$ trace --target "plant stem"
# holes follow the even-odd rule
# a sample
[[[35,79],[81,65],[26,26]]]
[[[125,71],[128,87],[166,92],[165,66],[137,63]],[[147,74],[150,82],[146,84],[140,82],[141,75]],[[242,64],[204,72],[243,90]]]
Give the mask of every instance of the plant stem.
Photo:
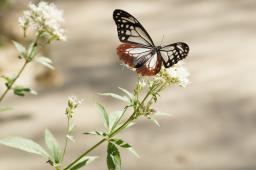
[[[20,76],[24,70],[27,65],[30,61],[26,59],[25,63],[23,65],[19,71],[17,75],[13,80],[9,87],[7,87],[7,88],[3,93],[0,98],[0,103],[1,103],[9,91],[10,89],[11,91],[12,87],[16,81]],[[34,47],[32,48],[36,48],[36,47],[41,35],[42,35],[43,32],[39,32],[37,36],[36,37],[35,41],[34,42]]]
[[[88,154],[107,140],[108,139],[104,138],[87,150],[81,155],[67,166],[67,167],[63,169],[65,170],[69,170],[67,169],[69,168],[79,161],[79,160]],[[136,115],[136,109],[127,120],[118,128],[110,134],[109,133],[109,138],[113,137],[114,136],[120,132],[132,121],[136,119],[134,116]],[[144,98],[143,97],[142,103],[144,103],[150,94],[151,92],[151,90],[149,90],[149,91]]]
[[[5,97],[16,81],[20,76],[29,62],[27,61],[25,61],[25,62],[19,71],[17,75],[12,82],[8,88],[7,86],[7,88],[1,96],[0,98],[0,102],[2,102]]]
[[[86,151],[84,153],[71,163],[65,168],[63,169],[66,170],[76,163],[85,156],[100,145],[107,140],[105,138],[101,140],[89,149]]]
[[[68,139],[66,135],[65,138],[65,143],[63,152],[61,160],[61,165],[63,162],[64,158],[67,148],[68,143]],[[70,119],[68,116],[67,123],[66,133],[64,134],[68,135],[69,133],[70,123]]]

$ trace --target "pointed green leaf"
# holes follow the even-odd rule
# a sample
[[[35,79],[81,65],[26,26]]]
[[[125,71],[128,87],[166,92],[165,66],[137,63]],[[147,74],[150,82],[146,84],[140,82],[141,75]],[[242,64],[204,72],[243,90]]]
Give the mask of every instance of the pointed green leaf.
[[[57,163],[59,163],[61,159],[61,151],[58,143],[56,139],[51,132],[47,129],[45,131],[45,142],[47,146],[50,153],[50,157],[52,162]]]
[[[108,169],[111,170],[121,170],[121,159],[120,154],[117,147],[114,144],[110,142],[108,143],[107,152],[107,161]]]
[[[37,53],[37,44],[33,42],[34,43],[31,43],[27,51],[27,55],[25,56],[27,57],[26,60],[28,61],[32,61],[36,55]]]
[[[75,124],[71,124],[68,129],[68,134],[71,134],[75,128],[77,126]]]
[[[16,48],[19,52],[21,57],[25,57],[24,56],[26,52],[26,48],[21,44],[15,41],[13,41],[13,43]]]
[[[81,168],[82,167],[87,165],[93,161],[98,157],[95,156],[86,156],[82,158],[81,159],[69,168],[66,170],[76,170]]]
[[[66,135],[66,138],[71,141],[74,142],[75,142],[75,141],[74,137],[70,135]]]
[[[108,114],[106,110],[103,105],[99,104],[101,103],[96,103],[96,105],[98,112],[99,113],[101,117],[105,127],[108,129],[109,129],[109,119]]]
[[[36,60],[37,62],[45,66],[45,67],[49,67],[47,68],[54,70],[54,68],[52,64],[52,60],[49,58],[41,56],[42,57],[37,57]]]
[[[2,78],[6,81],[5,84],[8,89],[10,89],[13,83],[15,78],[13,78],[6,76],[1,76],[1,78]]]
[[[17,86],[13,88],[13,91],[15,95],[20,96],[25,96],[26,93],[30,93],[36,95],[37,93],[33,90],[32,90],[29,88],[18,86]]]
[[[113,142],[117,145],[128,150],[134,155],[138,158],[140,158],[137,152],[133,149],[131,145],[121,139],[111,139],[112,143]]]
[[[131,127],[137,123],[133,122],[130,122],[129,124],[125,126],[125,129],[127,129]]]
[[[160,125],[158,121],[153,117],[152,116],[148,116],[148,119],[152,121],[154,123],[159,127],[160,127]]]
[[[126,96],[121,96],[117,94],[111,93],[100,93],[100,95],[113,97],[114,98],[120,100],[124,102],[130,103],[129,97],[128,99]]]
[[[105,138],[106,134],[106,133],[99,131],[94,131],[90,132],[84,132],[83,134],[87,135],[91,134],[89,135],[93,135],[104,136]]]
[[[134,95],[132,93],[125,89],[120,87],[117,87],[122,91],[127,95],[128,95],[130,100],[132,101],[134,99]]]
[[[9,137],[11,138],[1,139],[0,140],[0,144],[1,144],[14,148],[27,152],[40,155],[44,157],[45,159],[49,159],[49,155],[48,154],[40,145],[29,139],[18,137]]]
[[[124,115],[125,111],[117,111],[109,115],[109,131],[112,132],[116,128],[118,124],[121,119],[122,116]]]
[[[156,111],[154,114],[154,115],[159,116],[173,116],[171,114],[163,112]]]

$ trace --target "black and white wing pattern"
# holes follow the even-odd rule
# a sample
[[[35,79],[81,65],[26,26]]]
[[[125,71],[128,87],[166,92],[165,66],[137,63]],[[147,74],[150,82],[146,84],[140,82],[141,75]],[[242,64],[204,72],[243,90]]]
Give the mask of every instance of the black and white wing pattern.
[[[117,26],[117,29],[119,40],[124,43],[139,44],[147,47],[151,47],[155,45],[154,44],[151,38],[145,29],[139,22],[137,19],[130,14],[125,11],[118,9],[116,9],[113,13],[113,18]]]
[[[159,52],[162,58],[163,64],[166,67],[164,68],[168,68],[172,66],[177,63],[181,60],[185,58],[188,54],[189,50],[189,46],[185,43],[181,42],[177,42],[177,43],[170,44],[163,47],[159,50]]]
[[[180,42],[171,44],[166,46],[155,46],[151,38],[143,26],[139,22],[137,19],[125,11],[119,9],[115,9],[113,13],[113,18],[115,22],[117,27],[118,37],[122,44],[117,47],[117,53],[121,61],[130,68],[134,70],[139,74],[145,76],[152,76],[158,73],[161,69],[162,64],[163,62],[164,67],[168,68],[172,66],[178,62],[178,61],[184,59],[188,55],[189,49],[188,44]]]
[[[160,71],[162,63],[161,56],[153,49],[146,48],[139,45],[135,44],[124,43],[124,44],[119,45],[117,49],[117,53],[121,61],[131,69],[136,71],[139,74],[143,76],[151,76],[156,74]]]

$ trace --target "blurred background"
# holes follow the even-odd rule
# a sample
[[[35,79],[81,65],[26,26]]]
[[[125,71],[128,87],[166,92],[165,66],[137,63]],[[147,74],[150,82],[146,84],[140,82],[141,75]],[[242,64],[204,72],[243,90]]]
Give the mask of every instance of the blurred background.
[[[185,65],[191,73],[190,80],[192,84],[186,88],[175,87],[165,90],[156,106],[158,110],[172,114],[174,116],[160,119],[160,128],[148,121],[141,120],[132,128],[121,134],[124,139],[135,148],[142,158],[138,159],[122,149],[123,170],[256,170],[256,75],[256,59],[254,54],[256,42],[256,0],[248,0],[132,0],[126,1],[118,0],[60,0],[54,2],[64,11],[66,32],[68,38],[67,42],[57,42],[44,49],[43,53],[52,58],[57,71],[50,71],[34,64],[28,67],[20,80],[19,84],[28,85],[40,93],[36,96],[29,95],[24,98],[15,97],[11,93],[1,105],[13,107],[10,111],[0,113],[0,134],[1,138],[9,136],[21,136],[31,138],[44,146],[43,132],[45,128],[50,129],[57,137],[59,141],[63,141],[66,121],[64,111],[68,95],[76,95],[86,100],[78,110],[73,121],[78,125],[75,133],[76,143],[69,145],[67,160],[71,160],[98,141],[98,137],[84,136],[80,132],[104,129],[95,108],[95,101],[100,101],[105,104],[109,111],[113,111],[121,107],[122,103],[108,98],[97,96],[101,92],[118,92],[117,86],[132,90],[136,80],[135,74],[121,66],[116,54],[115,50],[119,43],[115,26],[112,16],[113,10],[117,8],[123,9],[134,15],[145,27],[155,42],[159,45],[164,35],[163,45],[179,41],[187,42],[191,49]],[[28,0],[0,0],[0,74],[15,74],[22,64],[17,58],[17,53],[10,40],[23,41],[22,32],[17,23],[17,19],[28,4]],[[0,170],[12,170],[49,169],[48,165],[40,157],[2,146],[0,146]],[[96,161],[89,165],[87,169],[101,170],[106,169],[106,148],[104,144],[92,154],[100,156]]]

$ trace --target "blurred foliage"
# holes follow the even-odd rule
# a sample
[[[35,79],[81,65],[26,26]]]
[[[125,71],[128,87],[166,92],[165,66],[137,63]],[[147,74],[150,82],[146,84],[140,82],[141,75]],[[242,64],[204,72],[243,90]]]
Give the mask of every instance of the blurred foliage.
[[[0,9],[4,9],[8,7],[10,3],[9,4],[9,0],[0,0]]]
[[[11,6],[11,1],[9,0],[0,0],[0,23],[4,23],[4,19],[6,15],[8,15],[7,11],[11,8],[12,4]],[[3,45],[4,46],[5,43],[9,38],[5,35],[4,31],[5,32],[3,29],[4,24],[1,24],[0,27],[0,49]]]

